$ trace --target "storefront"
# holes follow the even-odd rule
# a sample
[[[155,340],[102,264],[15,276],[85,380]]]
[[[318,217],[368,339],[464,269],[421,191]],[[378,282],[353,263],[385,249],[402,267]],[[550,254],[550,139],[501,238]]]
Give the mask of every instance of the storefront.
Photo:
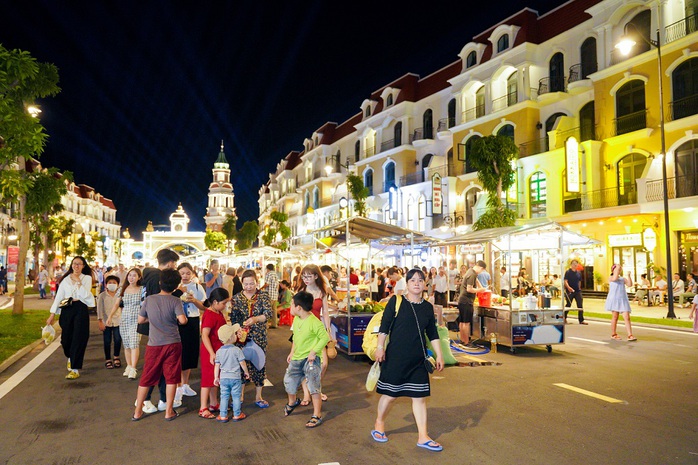
[[[651,273],[649,266],[653,258],[653,252],[656,246],[656,234],[651,228],[647,228],[644,233],[635,233],[612,235],[608,235],[608,246],[611,251],[610,258],[612,263],[620,263],[625,273],[630,272],[634,282],[643,274],[648,273],[648,278]]]
[[[694,230],[690,231],[683,231],[679,233],[679,248],[678,252],[679,264],[679,269],[682,279],[686,279],[686,274],[691,273],[696,277],[698,274],[698,230]]]

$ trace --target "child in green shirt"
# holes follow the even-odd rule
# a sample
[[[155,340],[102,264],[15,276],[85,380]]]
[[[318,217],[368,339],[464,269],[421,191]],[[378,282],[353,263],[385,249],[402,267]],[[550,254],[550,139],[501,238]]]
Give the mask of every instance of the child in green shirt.
[[[317,357],[329,341],[329,336],[322,322],[311,313],[314,298],[309,292],[301,291],[292,297],[291,313],[295,316],[292,327],[293,339],[291,350],[287,358],[289,365],[284,378],[284,386],[289,398],[284,410],[285,416],[289,416],[300,403],[296,394],[303,379],[307,379],[308,388],[311,394],[313,406],[313,414],[306,424],[307,428],[313,428],[322,424],[321,375],[321,357]]]

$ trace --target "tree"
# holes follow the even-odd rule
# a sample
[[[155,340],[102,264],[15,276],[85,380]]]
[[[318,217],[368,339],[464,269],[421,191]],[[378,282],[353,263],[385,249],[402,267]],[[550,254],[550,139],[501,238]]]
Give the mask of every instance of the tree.
[[[487,211],[479,217],[473,226],[474,230],[485,229],[515,225],[516,214],[501,203],[502,193],[509,189],[515,182],[515,169],[511,163],[518,158],[518,148],[511,137],[502,135],[490,135],[474,141],[470,150],[471,164],[478,172],[478,178],[484,189],[488,192],[487,205]]]
[[[238,230],[236,236],[237,236],[236,249],[239,250],[244,250],[250,248],[254,243],[259,234],[259,226],[257,222],[253,221],[246,221],[240,230]]]
[[[62,250],[64,259],[71,253],[70,245],[70,240],[72,237],[75,224],[75,220],[66,218],[65,216],[56,215],[49,218],[49,224],[47,242],[47,246],[55,250],[60,244],[60,249]]]
[[[26,196],[32,186],[34,181],[25,168],[26,162],[32,158],[38,158],[44,149],[48,136],[40,122],[26,110],[38,99],[57,94],[60,90],[58,83],[58,69],[52,64],[37,62],[28,52],[17,50],[8,50],[0,45],[0,140],[0,198],[3,203],[14,202],[18,203],[19,223],[19,261],[16,274],[13,314],[22,314],[24,305],[25,265],[30,236],[29,219],[26,213],[27,200]]]
[[[227,249],[230,253],[230,243],[234,240],[236,240],[237,232],[237,217],[233,214],[227,215],[225,220],[222,226],[221,232],[226,236],[227,244]]]
[[[214,231],[207,229],[205,235],[204,240],[207,250],[222,252],[225,252],[227,246],[226,241],[226,237],[223,233]]]
[[[369,191],[365,186],[361,177],[350,172],[347,176],[348,190],[354,202],[354,208],[357,214],[362,217],[367,217],[367,209],[365,199],[368,197]]]
[[[273,246],[282,250],[287,250],[288,245],[284,240],[291,236],[291,230],[285,223],[288,219],[288,215],[284,213],[275,210],[271,212],[270,216],[271,222],[267,228],[262,238],[265,244]],[[280,241],[277,236],[280,235]]]
[[[72,178],[72,173],[66,172],[61,175],[55,167],[48,169],[32,169],[30,175],[33,180],[32,189],[26,194],[26,215],[32,226],[31,233],[31,238],[34,252],[35,268],[38,268],[39,253],[43,251],[43,263],[47,264],[54,257],[49,257],[49,250],[54,247],[55,241],[52,236],[51,218],[56,217],[64,208],[61,202],[61,197],[67,193],[67,184]]]
[[[84,233],[78,238],[75,250],[75,255],[84,257],[87,262],[89,263],[93,262],[96,256],[96,244],[94,240],[88,241]]]

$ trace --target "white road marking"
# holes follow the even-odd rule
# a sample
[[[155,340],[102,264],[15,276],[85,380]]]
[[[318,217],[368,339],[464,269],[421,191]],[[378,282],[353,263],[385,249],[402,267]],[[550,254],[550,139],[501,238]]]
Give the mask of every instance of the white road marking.
[[[596,393],[563,383],[554,383],[553,385],[566,389],[601,400],[611,403],[620,403],[627,404],[627,402],[625,401],[606,396]]]
[[[60,347],[60,336],[58,338],[17,372],[4,382],[0,387],[0,399],[1,399],[25,379],[37,368],[56,350]]]
[[[606,345],[610,344],[608,342],[598,341],[590,339],[581,338],[569,336],[567,339],[573,339],[587,342],[605,345]]]
[[[698,336],[698,333],[691,332],[687,331],[673,330],[669,329],[657,328],[645,326],[640,327],[636,326],[636,327],[641,329],[642,330],[649,330],[653,331],[666,332],[674,334],[688,335],[693,336]]]

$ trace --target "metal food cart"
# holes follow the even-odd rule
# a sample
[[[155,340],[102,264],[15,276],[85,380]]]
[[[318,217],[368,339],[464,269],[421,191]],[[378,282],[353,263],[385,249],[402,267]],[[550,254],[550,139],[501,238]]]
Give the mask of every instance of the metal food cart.
[[[559,301],[553,302],[549,298],[543,304],[542,299],[515,302],[512,294],[508,300],[508,304],[498,305],[492,303],[486,306],[476,305],[473,320],[473,336],[478,339],[491,341],[494,334],[497,343],[510,347],[510,352],[515,353],[517,347],[532,345],[544,345],[550,353],[554,344],[563,344],[565,340],[564,297],[562,292]],[[490,259],[488,266],[494,279],[499,268],[491,265],[497,262],[511,263],[510,259],[512,252],[533,251],[545,249],[556,251],[560,257],[560,276],[564,275],[564,265],[566,261],[566,247],[571,247],[599,243],[596,240],[571,231],[552,221],[547,220],[515,226],[474,231],[440,242],[444,245],[490,244]],[[511,284],[511,266],[507,266]],[[495,260],[495,252],[501,256]]]

